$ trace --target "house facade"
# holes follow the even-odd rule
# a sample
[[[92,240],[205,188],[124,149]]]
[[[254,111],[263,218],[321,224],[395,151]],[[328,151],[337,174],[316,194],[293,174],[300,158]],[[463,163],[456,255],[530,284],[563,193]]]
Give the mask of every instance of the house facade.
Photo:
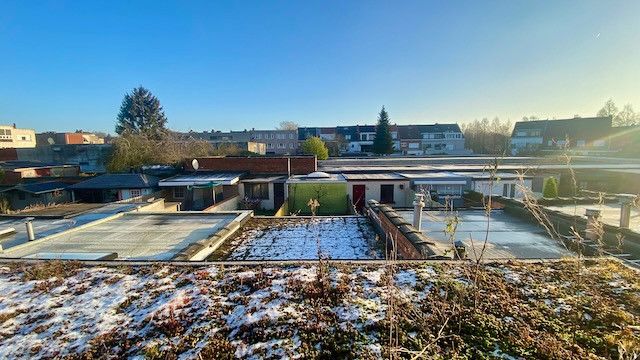
[[[17,128],[15,124],[11,125],[0,125],[0,148],[34,148],[36,145],[36,137],[34,129],[25,129]]]
[[[184,135],[197,139],[205,140],[215,144],[222,142],[249,143],[264,143],[265,152],[260,154],[277,155],[283,155],[296,154],[298,150],[298,135],[297,130],[260,130],[253,129],[249,130],[224,132],[219,131],[191,132]],[[262,149],[256,148],[260,151]]]
[[[464,146],[464,136],[458,124],[433,124],[431,125],[390,125],[390,133],[392,138],[394,152],[406,155],[424,155],[441,154],[460,155],[471,154]],[[303,141],[312,136],[318,136],[329,144],[336,142],[341,154],[373,154],[373,143],[375,139],[376,131],[376,125],[357,125],[353,126],[340,126],[332,128],[307,127],[298,129],[298,141]]]
[[[37,146],[62,145],[67,145],[71,144],[82,145],[105,144],[105,139],[93,133],[75,132],[46,132],[36,134]]]
[[[610,137],[612,133],[612,117],[594,117],[592,118],[579,118],[555,120],[541,120],[516,122],[511,136],[510,143],[512,155],[519,155],[536,154],[547,151],[555,151],[565,149],[569,149],[587,152],[609,151],[610,147]]]

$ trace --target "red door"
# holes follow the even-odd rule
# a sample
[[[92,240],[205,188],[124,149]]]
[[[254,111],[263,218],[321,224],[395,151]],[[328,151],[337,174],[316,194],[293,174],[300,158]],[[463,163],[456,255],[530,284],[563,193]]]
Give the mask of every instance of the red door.
[[[352,198],[353,204],[358,212],[362,212],[363,207],[364,209],[365,201],[365,192],[366,188],[365,185],[353,185],[352,188],[353,200]]]

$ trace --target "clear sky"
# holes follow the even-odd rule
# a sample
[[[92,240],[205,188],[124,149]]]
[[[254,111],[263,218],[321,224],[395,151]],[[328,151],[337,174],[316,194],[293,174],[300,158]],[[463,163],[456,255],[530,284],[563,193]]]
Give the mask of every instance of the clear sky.
[[[606,100],[612,97],[619,107],[628,102],[640,111],[640,0],[625,1],[432,1],[201,1],[5,1],[0,1],[0,122],[41,130],[79,130],[112,131],[123,94],[141,84],[158,96],[169,119],[169,127],[179,130],[274,128],[281,120],[293,121],[305,126],[374,123],[380,107],[385,104],[394,123],[466,122],[477,118],[497,116],[514,121],[531,114],[543,117],[593,116]]]

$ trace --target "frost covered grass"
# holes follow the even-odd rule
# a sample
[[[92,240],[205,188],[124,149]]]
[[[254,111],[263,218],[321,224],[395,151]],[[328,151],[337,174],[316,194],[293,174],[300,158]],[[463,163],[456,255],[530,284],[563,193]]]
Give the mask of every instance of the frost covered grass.
[[[217,259],[238,260],[260,260],[317,259],[319,250],[328,259],[379,259],[384,257],[381,251],[382,243],[377,240],[377,235],[365,217],[316,217],[309,218],[264,219],[256,218],[244,225],[240,233],[228,241],[213,257]]]
[[[640,352],[640,279],[637,272],[612,261],[586,261],[581,270],[589,282],[574,283],[576,267],[570,261],[536,263],[491,263],[481,269],[484,287],[479,290],[479,305],[474,307],[476,294],[465,277],[467,263],[398,264],[391,274],[386,266],[328,263],[321,279],[316,265],[276,266],[226,266],[182,267],[167,265],[88,267],[77,264],[60,271],[60,265],[49,263],[0,265],[0,358],[124,358],[129,357],[194,359],[223,358],[351,358],[412,357],[418,354],[425,358],[552,358],[573,359],[596,358],[628,358]],[[387,302],[390,293],[395,297],[394,318],[397,330],[397,346],[389,348]]]

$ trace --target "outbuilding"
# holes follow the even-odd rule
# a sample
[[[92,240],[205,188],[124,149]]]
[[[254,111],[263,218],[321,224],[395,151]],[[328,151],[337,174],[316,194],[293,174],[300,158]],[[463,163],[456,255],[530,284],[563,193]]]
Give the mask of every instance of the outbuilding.
[[[403,176],[396,173],[357,173],[355,174],[342,174],[348,184],[348,194],[352,204],[358,212],[361,212],[367,201],[373,199],[383,204],[387,204],[393,207],[399,208],[412,206],[413,192],[410,188],[410,180]]]
[[[339,174],[330,174],[323,172],[314,172],[307,175],[299,175],[290,177],[286,183],[286,196],[288,199],[288,208],[290,213],[297,214],[307,215],[312,214],[309,205],[309,201],[315,199],[319,204],[316,215],[345,215],[351,213],[351,206],[348,200],[347,186],[347,182],[343,176]]]

